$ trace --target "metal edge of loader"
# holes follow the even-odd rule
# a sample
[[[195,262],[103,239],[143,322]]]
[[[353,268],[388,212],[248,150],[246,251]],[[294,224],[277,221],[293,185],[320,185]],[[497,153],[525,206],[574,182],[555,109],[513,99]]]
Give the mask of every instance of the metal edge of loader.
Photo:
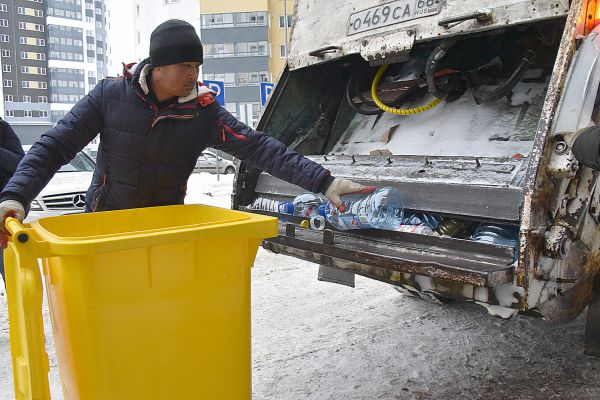
[[[465,240],[435,237],[398,232],[389,232],[394,238],[366,238],[353,233],[337,232],[328,229],[321,231],[298,228],[293,224],[280,225],[280,233],[278,237],[265,240],[262,246],[269,250],[298,257],[307,257],[318,264],[368,276],[371,269],[376,270],[372,276],[387,275],[387,281],[394,283],[393,274],[406,273],[483,287],[501,285],[513,281],[513,256],[510,247],[477,243]],[[372,232],[372,236],[378,236],[379,232]]]

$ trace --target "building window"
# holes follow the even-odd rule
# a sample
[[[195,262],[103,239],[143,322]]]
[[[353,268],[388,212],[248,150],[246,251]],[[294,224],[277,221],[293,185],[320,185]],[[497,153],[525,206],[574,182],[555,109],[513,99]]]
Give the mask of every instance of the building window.
[[[29,88],[30,86],[30,82],[28,81],[22,81],[22,88]]]
[[[38,96],[38,102],[41,103],[47,103],[48,101],[48,100],[47,96]]]
[[[33,117],[33,111],[31,110],[24,110],[24,117]]]
[[[5,117],[14,117],[14,115],[15,117],[14,110],[5,110]]]
[[[27,95],[23,95],[23,102],[30,103],[31,103],[31,96]]]
[[[14,96],[9,94],[6,94],[4,98],[5,102],[13,102],[14,100]]]
[[[24,13],[24,8],[22,7],[18,7],[17,9],[17,13],[21,15],[25,14]]]
[[[286,28],[285,27],[285,17],[282,15],[280,15],[279,18],[279,27],[282,29]],[[287,18],[287,26],[288,28],[292,27],[292,24],[293,20],[292,15],[288,15]]]
[[[27,66],[21,66],[21,73],[26,74],[30,73],[29,72],[29,67]]]
[[[6,27],[10,26],[8,24],[8,20],[6,19],[0,19],[0,27]]]
[[[35,10],[35,13],[36,17],[43,17],[44,15],[43,16],[43,11],[41,10]]]
[[[48,116],[48,111],[42,110],[40,111],[39,112],[39,117],[42,118],[47,118]]]
[[[39,88],[42,89],[47,89],[47,82],[39,82]]]
[[[2,3],[0,3],[0,12],[7,12],[8,10],[8,8],[6,4]]]
[[[280,57],[282,58],[286,58],[286,45],[280,45]]]
[[[12,69],[11,65],[7,64],[3,64],[3,69],[2,67],[3,72],[11,72],[12,70]]]
[[[10,51],[11,50],[3,49],[2,48],[1,55],[1,56],[6,58],[11,56]]]
[[[4,79],[4,87],[13,87],[13,81],[8,79]]]
[[[38,67],[38,74],[43,75],[47,75],[47,71],[46,68],[40,67]]]
[[[203,29],[207,29],[228,27],[255,26],[267,26],[267,13],[263,11],[259,11],[257,12],[244,12],[232,13],[210,14],[205,14],[201,16],[201,26]]]
[[[0,42],[4,42],[7,43],[11,40],[10,39],[9,35],[5,34],[0,34]]]

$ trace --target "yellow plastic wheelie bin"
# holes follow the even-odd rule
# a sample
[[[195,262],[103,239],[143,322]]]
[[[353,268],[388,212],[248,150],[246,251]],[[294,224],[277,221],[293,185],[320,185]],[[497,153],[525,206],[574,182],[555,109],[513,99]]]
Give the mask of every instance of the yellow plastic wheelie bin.
[[[54,338],[63,392],[65,399],[128,399],[249,399],[251,395],[250,312],[250,271],[261,239],[277,236],[277,222],[275,218],[200,205],[179,205],[44,218],[24,226],[10,218],[5,225],[13,237],[5,254],[11,349],[14,371],[16,399],[49,399],[48,359],[44,346],[44,334],[41,310],[43,290],[39,259],[41,263],[51,313]]]

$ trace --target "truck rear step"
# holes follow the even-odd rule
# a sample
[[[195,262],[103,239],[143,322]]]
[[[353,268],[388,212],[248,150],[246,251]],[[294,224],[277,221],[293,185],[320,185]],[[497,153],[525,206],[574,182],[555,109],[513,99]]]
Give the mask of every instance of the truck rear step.
[[[328,229],[321,231],[299,228],[292,223],[280,224],[279,237],[265,240],[263,246],[269,250],[306,259],[311,259],[320,264],[351,271],[363,275],[367,272],[372,275],[374,271],[380,280],[393,283],[390,272],[413,274],[474,285],[492,287],[512,281],[514,272],[514,248],[447,237],[440,237],[398,232],[362,230],[358,233],[333,231]]]

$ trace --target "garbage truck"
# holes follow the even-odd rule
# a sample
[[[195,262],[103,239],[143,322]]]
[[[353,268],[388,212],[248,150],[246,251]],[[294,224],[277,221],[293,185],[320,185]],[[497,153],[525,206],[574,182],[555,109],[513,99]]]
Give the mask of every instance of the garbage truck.
[[[600,2],[589,0],[355,0],[335,1],[299,0],[296,4],[288,59],[257,127],[329,169],[334,176],[351,179],[365,185],[393,187],[401,191],[405,212],[436,217],[439,223],[433,234],[366,229],[339,231],[328,224],[312,227],[296,216],[280,220],[278,236],[263,241],[263,248],[319,264],[319,279],[353,286],[356,274],[391,284],[400,290],[442,301],[471,301],[485,307],[492,315],[507,319],[519,313],[566,324],[588,308],[584,348],[586,354],[600,356],[600,253],[600,190],[597,171],[581,166],[570,152],[576,130],[599,122],[600,42]],[[258,198],[285,203],[304,191],[300,189],[241,162],[234,181],[232,208],[277,216],[277,210],[252,207]],[[513,242],[493,239],[512,236]]]

